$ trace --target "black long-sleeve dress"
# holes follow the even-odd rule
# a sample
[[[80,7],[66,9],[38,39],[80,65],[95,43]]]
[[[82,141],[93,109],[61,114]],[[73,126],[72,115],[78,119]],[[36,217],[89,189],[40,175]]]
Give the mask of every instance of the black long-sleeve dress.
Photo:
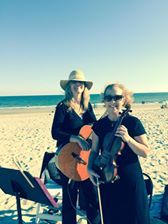
[[[104,218],[104,224],[149,224],[149,212],[147,194],[144,181],[142,172],[138,157],[131,149],[126,143],[121,153],[117,158],[118,172],[120,179],[113,183],[100,184],[102,203]],[[108,132],[112,132],[115,123],[111,121],[108,117],[105,117],[96,122],[93,127],[93,130],[99,138],[101,151],[103,149],[103,142],[105,137]],[[133,116],[129,115],[123,119],[122,123],[128,130],[129,135],[132,137],[141,135],[146,133],[144,128],[142,124],[139,119]]]
[[[81,118],[72,108],[71,108],[64,104],[64,102],[61,102],[57,105],[56,110],[54,116],[52,127],[52,135],[53,139],[57,140],[57,146],[64,145],[68,143],[71,135],[78,135],[80,130],[82,126],[89,124],[91,124],[96,121],[96,118],[91,105],[90,102],[88,108],[85,112]]]
[[[87,217],[89,221],[88,223],[96,224],[100,224],[99,207],[97,195],[97,191],[96,189],[89,179],[80,182],[72,181],[68,184],[69,179],[60,171],[61,181],[63,189],[63,195],[62,218],[62,224],[76,224],[76,209],[75,211],[76,206],[78,189],[82,190],[83,195],[85,200],[86,206]],[[62,146],[68,143],[71,135],[78,135],[80,130],[83,125],[90,124],[96,121],[96,118],[90,103],[88,109],[84,113],[82,117],[81,117],[71,108],[64,104],[64,102],[61,102],[57,105],[53,121],[52,130],[52,136],[57,142],[57,147]]]

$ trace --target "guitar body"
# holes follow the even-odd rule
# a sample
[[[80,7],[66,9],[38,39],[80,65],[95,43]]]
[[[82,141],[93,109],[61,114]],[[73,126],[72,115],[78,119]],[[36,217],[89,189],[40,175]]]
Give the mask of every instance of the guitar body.
[[[58,153],[58,155],[56,163],[57,166],[64,175],[73,180],[77,181],[81,181],[85,180],[89,178],[89,175],[87,171],[88,159],[89,159],[90,151],[85,151],[81,149],[77,143],[69,143],[62,147]],[[92,129],[90,125],[86,125],[82,127],[79,133],[80,136],[87,140],[91,134],[92,133]]]

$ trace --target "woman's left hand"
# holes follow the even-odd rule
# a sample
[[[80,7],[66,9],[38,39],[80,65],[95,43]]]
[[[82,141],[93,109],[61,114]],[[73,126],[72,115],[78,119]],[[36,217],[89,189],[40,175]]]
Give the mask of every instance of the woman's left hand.
[[[128,135],[128,130],[127,129],[124,125],[120,125],[117,130],[115,134],[115,136],[120,137],[121,137],[124,142],[129,142],[130,138],[131,138],[129,134]]]
[[[72,135],[70,138],[70,142],[75,142],[79,144],[77,145],[81,146],[79,147],[83,149],[82,150],[86,151],[90,150],[90,145],[85,139],[78,135],[79,136]]]

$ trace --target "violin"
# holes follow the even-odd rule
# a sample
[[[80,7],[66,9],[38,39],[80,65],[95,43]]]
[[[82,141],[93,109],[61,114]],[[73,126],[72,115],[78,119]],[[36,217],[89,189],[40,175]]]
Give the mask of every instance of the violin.
[[[94,162],[93,167],[94,171],[99,175],[99,179],[98,177],[99,182],[105,183],[114,182],[120,178],[118,175],[117,170],[117,166],[118,168],[116,161],[118,154],[124,147],[125,144],[124,143],[120,137],[115,136],[117,129],[121,124],[125,116],[131,111],[130,108],[131,107],[127,107],[121,114],[117,121],[116,122],[114,128],[112,132],[108,132],[105,136],[102,147],[103,147],[102,154],[99,154],[96,158]],[[103,155],[103,152],[105,156],[101,156]]]

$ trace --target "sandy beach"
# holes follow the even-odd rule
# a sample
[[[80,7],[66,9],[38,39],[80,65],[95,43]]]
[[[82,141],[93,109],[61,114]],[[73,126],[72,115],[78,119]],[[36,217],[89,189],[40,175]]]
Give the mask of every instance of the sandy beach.
[[[45,151],[52,152],[55,150],[55,142],[51,136],[51,128],[55,107],[47,107],[45,108],[5,109],[0,109],[0,166],[14,169],[18,169],[13,161],[14,156],[18,158],[25,170],[29,171],[34,176],[39,176],[43,156]],[[152,150],[147,159],[140,158],[143,170],[143,172],[149,174],[153,181],[154,186],[153,201],[151,208],[151,216],[159,216],[160,211],[158,205],[161,199],[164,190],[164,186],[168,183],[168,175],[167,171],[168,163],[168,109],[161,109],[159,104],[135,104],[132,109],[133,109],[132,114],[140,118],[144,125],[148,135],[150,145]],[[5,224],[17,224],[17,217],[15,197],[6,194],[0,190],[0,223]],[[36,203],[23,200],[22,203],[23,220],[27,223],[35,223]],[[104,107],[99,106],[94,109],[98,119],[104,111]]]

